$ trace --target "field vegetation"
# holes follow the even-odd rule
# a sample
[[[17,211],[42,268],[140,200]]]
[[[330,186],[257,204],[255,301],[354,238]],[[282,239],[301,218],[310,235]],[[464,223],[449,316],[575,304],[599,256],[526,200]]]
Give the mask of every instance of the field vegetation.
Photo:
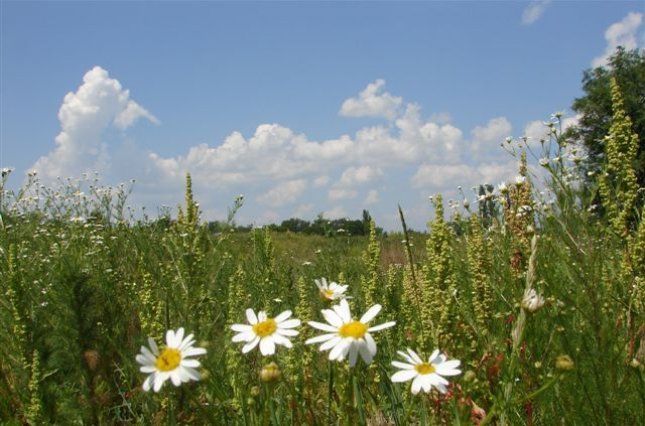
[[[214,228],[202,222],[188,175],[185,202],[174,217],[134,218],[127,206],[128,186],[104,187],[92,175],[47,187],[33,174],[18,192],[3,189],[12,172],[3,169],[0,238],[0,415],[3,424],[423,424],[642,424],[645,414],[645,326],[642,307],[645,301],[645,225],[642,219],[643,194],[634,166],[640,144],[624,108],[620,89],[614,80],[611,125],[605,140],[605,157],[596,172],[585,167],[584,150],[561,131],[561,114],[548,121],[549,139],[543,141],[507,140],[504,147],[518,159],[518,177],[498,186],[481,186],[472,205],[446,204],[440,195],[433,196],[434,214],[426,232],[377,233],[375,223],[368,219],[366,236],[335,232],[324,235],[306,235],[267,227],[241,232],[231,222],[244,200],[235,199],[227,222]]]

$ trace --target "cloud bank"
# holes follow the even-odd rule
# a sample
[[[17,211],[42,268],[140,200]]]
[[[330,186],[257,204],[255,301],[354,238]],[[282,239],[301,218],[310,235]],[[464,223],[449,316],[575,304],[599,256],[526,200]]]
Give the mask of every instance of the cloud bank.
[[[51,152],[37,161],[34,167],[45,177],[77,175],[82,172],[96,170],[115,179],[137,179],[138,191],[145,193],[137,199],[151,208],[163,204],[181,203],[184,173],[191,172],[197,195],[205,212],[224,212],[223,205],[237,193],[245,193],[248,205],[239,221],[260,222],[285,219],[295,214],[312,216],[319,211],[333,217],[347,215],[358,216],[363,208],[376,209],[375,217],[386,227],[397,225],[389,210],[398,203],[410,204],[429,212],[430,207],[425,198],[435,192],[453,192],[458,185],[466,187],[482,183],[495,183],[514,174],[516,165],[498,145],[512,133],[512,126],[506,117],[494,117],[466,132],[450,123],[445,112],[424,116],[419,105],[387,92],[385,80],[379,79],[370,83],[356,95],[345,100],[340,107],[341,115],[349,117],[375,117],[380,123],[360,128],[353,134],[342,134],[328,140],[311,140],[305,134],[278,123],[260,123],[250,136],[234,130],[219,144],[196,144],[181,155],[167,156],[130,146],[125,154],[118,143],[128,129],[140,121],[160,124],[153,114],[130,98],[130,93],[104,69],[96,67],[86,73],[78,90],[66,96],[60,110],[61,131]],[[126,167],[115,158],[126,159],[137,167]],[[118,136],[115,143],[107,143],[113,133]]]

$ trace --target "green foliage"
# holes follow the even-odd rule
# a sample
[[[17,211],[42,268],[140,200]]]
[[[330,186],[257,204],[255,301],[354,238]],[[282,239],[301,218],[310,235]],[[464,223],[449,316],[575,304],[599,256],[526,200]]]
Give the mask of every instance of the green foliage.
[[[628,51],[620,46],[610,58],[607,66],[590,69],[584,72],[582,83],[584,95],[573,102],[572,109],[581,116],[577,125],[568,132],[585,147],[588,153],[587,170],[598,171],[603,163],[604,141],[609,132],[613,115],[611,82],[614,78],[623,91],[625,113],[632,118],[632,131],[638,135],[639,140],[645,141],[645,52],[641,49]],[[643,146],[639,146],[635,166],[639,186],[645,186],[645,152]]]

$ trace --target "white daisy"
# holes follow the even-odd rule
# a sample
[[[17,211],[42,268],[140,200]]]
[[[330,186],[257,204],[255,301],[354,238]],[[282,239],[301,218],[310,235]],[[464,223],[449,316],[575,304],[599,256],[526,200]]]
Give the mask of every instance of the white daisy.
[[[370,327],[366,325],[381,311],[381,305],[373,305],[358,321],[352,318],[348,302],[343,298],[339,305],[335,305],[330,309],[325,309],[321,311],[328,324],[310,321],[308,324],[312,327],[328,333],[307,339],[306,344],[322,343],[319,348],[322,351],[330,350],[329,359],[341,361],[349,354],[350,366],[355,366],[359,352],[366,365],[371,362],[377,351],[376,343],[370,333],[388,328],[396,325],[393,321]]]
[[[326,278],[319,279],[315,279],[315,283],[319,290],[320,294],[323,299],[331,301],[339,299],[345,298],[344,294],[349,286],[345,285],[341,285],[335,282],[328,283]]]
[[[193,346],[195,342],[193,333],[184,338],[184,329],[180,328],[175,331],[169,329],[166,333],[166,346],[161,352],[153,339],[149,337],[148,341],[150,348],[141,345],[141,353],[136,356],[136,361],[141,364],[140,371],[149,374],[143,384],[143,390],[148,391],[153,388],[155,392],[159,391],[166,380],[170,379],[175,386],[179,386],[183,382],[196,381],[200,379],[200,375],[196,368],[200,367],[200,362],[190,357],[206,354],[206,349]]]
[[[460,365],[460,360],[447,360],[446,356],[440,353],[438,349],[433,352],[426,362],[421,359],[417,353],[410,349],[407,349],[407,353],[400,351],[396,352],[407,362],[392,361],[392,365],[402,370],[395,373],[391,378],[392,382],[401,382],[413,380],[411,388],[413,394],[417,394],[422,390],[428,394],[433,386],[443,393],[447,391],[446,386],[450,383],[442,376],[453,376],[461,374],[461,371],[456,368]]]
[[[253,309],[246,309],[246,316],[249,324],[232,324],[231,329],[239,333],[232,338],[232,342],[248,342],[242,347],[242,352],[246,353],[252,350],[259,344],[260,352],[266,356],[271,355],[275,353],[275,345],[282,345],[288,348],[292,348],[292,344],[289,338],[298,335],[298,331],[293,329],[301,324],[300,320],[296,319],[289,319],[293,313],[288,310],[283,312],[274,318],[270,318],[265,311],[258,311],[257,317]]]

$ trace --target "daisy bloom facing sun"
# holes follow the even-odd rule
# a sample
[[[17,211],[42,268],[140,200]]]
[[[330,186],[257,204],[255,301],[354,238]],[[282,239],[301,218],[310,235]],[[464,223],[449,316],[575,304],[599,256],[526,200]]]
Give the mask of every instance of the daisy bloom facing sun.
[[[328,324],[311,321],[307,323],[312,327],[327,333],[306,340],[306,344],[322,343],[319,348],[322,352],[330,349],[329,360],[342,361],[348,354],[350,366],[355,366],[359,353],[366,364],[370,364],[377,351],[376,343],[370,333],[378,331],[394,326],[395,322],[393,321],[370,327],[367,324],[381,311],[381,305],[373,305],[358,321],[352,318],[348,302],[344,299],[330,309],[323,309],[321,312]]]
[[[321,296],[324,300],[333,301],[345,298],[345,293],[348,287],[347,285],[341,285],[335,282],[328,283],[326,278],[322,278],[320,279],[315,279],[315,283],[319,290]]]
[[[164,382],[170,379],[175,386],[179,386],[183,382],[196,381],[200,379],[200,375],[196,368],[200,367],[200,362],[190,357],[206,354],[206,349],[193,346],[195,342],[193,334],[184,337],[184,329],[180,328],[175,331],[171,330],[166,331],[166,347],[160,351],[153,338],[148,338],[149,348],[141,346],[141,353],[136,356],[136,361],[141,364],[140,371],[149,374],[142,386],[144,391],[149,391],[152,387],[156,393],[161,389]]]
[[[392,365],[402,370],[395,373],[391,378],[392,382],[402,382],[413,380],[411,388],[412,393],[416,395],[422,390],[427,393],[434,387],[438,389],[441,393],[446,393],[449,382],[442,376],[453,376],[461,374],[461,370],[456,369],[460,364],[460,360],[447,360],[447,357],[437,349],[432,353],[427,362],[422,360],[417,353],[410,349],[407,349],[407,353],[402,351],[397,352],[406,362],[393,361]]]
[[[249,324],[232,324],[231,329],[239,333],[232,337],[232,342],[246,342],[242,349],[242,353],[247,353],[259,345],[261,354],[266,356],[275,354],[276,345],[282,345],[288,348],[292,348],[292,344],[289,338],[298,335],[298,331],[293,329],[301,324],[300,320],[296,319],[289,319],[293,313],[288,310],[281,313],[274,318],[270,318],[265,311],[258,311],[257,317],[253,309],[246,309],[246,316]]]

